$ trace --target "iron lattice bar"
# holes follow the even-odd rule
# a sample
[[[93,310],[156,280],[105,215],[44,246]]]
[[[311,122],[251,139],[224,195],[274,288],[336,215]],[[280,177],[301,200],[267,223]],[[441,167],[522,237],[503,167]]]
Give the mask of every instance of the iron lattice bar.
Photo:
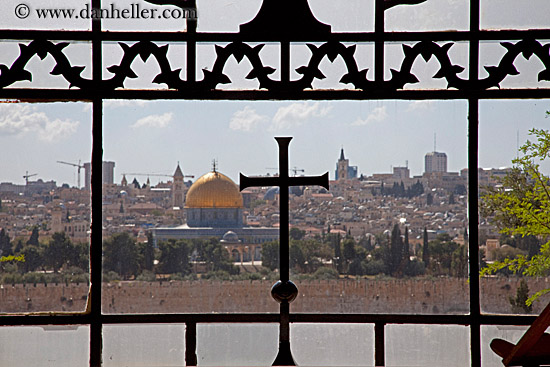
[[[289,315],[291,323],[318,323],[330,324],[337,323],[370,324],[382,323],[387,325],[395,324],[439,325],[443,324],[454,325],[471,325],[472,321],[471,315],[389,314],[315,314],[293,313]],[[103,325],[128,324],[142,324],[187,323],[191,322],[199,324],[203,323],[207,324],[212,323],[224,324],[241,323],[279,323],[279,313],[229,313],[227,314],[103,314],[98,319]],[[88,314],[79,314],[17,315],[6,315],[0,316],[0,326],[66,325],[91,324],[96,319]],[[479,318],[480,325],[530,325],[537,317],[533,315],[493,315],[481,314]]]
[[[0,315],[0,326],[60,325],[90,324],[90,366],[101,366],[103,325],[127,324],[176,323],[185,324],[186,365],[196,365],[197,323],[283,323],[280,314],[129,314],[119,315],[103,314],[101,308],[102,240],[101,235],[101,191],[102,151],[103,101],[108,99],[177,100],[424,100],[464,100],[468,102],[468,148],[469,188],[477,188],[479,101],[489,99],[535,99],[550,98],[550,89],[494,89],[501,80],[492,76],[480,81],[480,41],[519,41],[506,50],[510,55],[533,52],[539,45],[533,40],[549,40],[550,29],[520,30],[480,30],[480,0],[470,0],[470,26],[468,31],[447,32],[441,31],[419,32],[385,32],[384,13],[389,3],[382,0],[376,0],[374,32],[330,32],[326,34],[292,32],[273,34],[196,32],[197,22],[188,21],[187,32],[110,32],[102,30],[100,19],[93,20],[91,31],[72,31],[2,30],[1,40],[83,41],[92,43],[92,80],[83,82],[84,87],[77,89],[40,89],[0,88],[0,98],[17,99],[24,102],[84,101],[92,103],[93,132],[92,173],[91,296],[86,314]],[[285,323],[350,323],[373,324],[375,333],[375,364],[385,365],[385,327],[392,324],[463,325],[470,327],[471,351],[471,365],[477,367],[481,365],[481,325],[530,325],[536,316],[485,315],[481,313],[478,255],[478,208],[477,195],[469,195],[469,215],[470,315],[342,314],[286,314]],[[192,86],[162,90],[119,90],[102,80],[103,63],[102,46],[109,42],[185,43],[187,47],[185,81]],[[201,43],[232,43],[235,50],[242,50],[247,42],[274,43],[280,45],[281,88],[276,85],[269,90],[250,90],[226,91],[208,87],[198,87],[196,71],[197,45]],[[288,88],[291,82],[291,44],[296,43],[321,43],[327,47],[341,48],[344,42],[374,44],[374,81],[356,79],[353,88],[342,90],[309,90],[305,88]],[[379,88],[388,84],[384,79],[385,65],[384,53],[386,44],[391,43],[414,43],[418,50],[431,50],[431,56],[438,55],[443,59],[440,46],[434,42],[463,42],[468,44],[469,58],[469,71],[467,80],[450,77],[456,89],[434,90],[406,90],[392,84],[387,88]],[[419,55],[409,50],[404,53],[404,62],[413,62]],[[550,56],[541,53],[547,71],[550,75]],[[92,7],[101,8],[101,0],[90,0]],[[394,4],[418,3],[423,1],[411,0]],[[226,50],[227,58],[235,54],[233,50]],[[498,69],[504,70],[511,65],[499,65]]]
[[[190,40],[198,42],[231,42],[235,41],[250,42],[268,42],[272,43],[289,42],[325,42],[329,41],[352,42],[374,42],[379,39],[388,42],[416,42],[424,40],[435,41],[444,41],[467,42],[473,40],[493,41],[530,39],[550,39],[550,28],[543,29],[520,30],[504,29],[498,30],[458,31],[449,32],[445,31],[405,32],[387,32],[383,33],[369,32],[334,32],[327,36],[321,37],[310,36],[304,37],[299,35],[272,37],[258,37],[236,33],[190,32],[167,32],[163,31],[155,32],[138,31],[134,32],[118,31],[102,31],[97,33],[89,31],[33,30],[13,30],[5,29],[1,30],[0,40],[60,40],[89,41],[93,38],[106,42],[129,41],[176,42],[186,42]]]
[[[217,90],[213,91],[189,91],[183,92],[172,90],[116,90],[103,92],[103,100],[117,99],[164,100],[216,100],[241,101],[258,100],[262,101],[307,100],[324,100],[328,101],[343,100],[357,101],[366,100],[468,100],[472,97],[468,91],[449,90],[442,91],[436,90],[416,90],[382,91],[378,93],[368,93],[360,91],[344,90],[336,93],[328,90],[318,90],[299,92],[242,91]],[[0,99],[15,99],[22,102],[37,103],[45,103],[62,101],[67,102],[91,102],[94,97],[93,92],[76,90],[71,91],[58,89],[51,90],[21,89],[0,89]],[[550,89],[526,89],[493,89],[480,91],[476,93],[478,100],[536,99],[550,99]]]

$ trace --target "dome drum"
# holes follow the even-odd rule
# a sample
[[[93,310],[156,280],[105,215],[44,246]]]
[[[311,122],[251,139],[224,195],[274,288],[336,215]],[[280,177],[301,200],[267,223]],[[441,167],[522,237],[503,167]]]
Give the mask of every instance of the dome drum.
[[[243,208],[189,208],[188,206],[186,210],[187,214],[187,223],[189,227],[211,227],[222,228],[243,227]]]
[[[228,177],[216,171],[212,171],[202,176],[192,185],[187,194],[185,206],[187,217],[187,223],[189,227],[211,227],[220,228],[243,227],[243,199],[239,189],[235,183]]]

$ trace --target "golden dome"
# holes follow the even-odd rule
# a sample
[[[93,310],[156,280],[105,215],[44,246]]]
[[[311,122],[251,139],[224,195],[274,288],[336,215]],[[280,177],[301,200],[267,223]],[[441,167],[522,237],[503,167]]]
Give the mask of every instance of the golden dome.
[[[193,183],[187,194],[185,208],[243,208],[243,199],[238,187],[230,178],[216,171],[212,171],[202,176]]]

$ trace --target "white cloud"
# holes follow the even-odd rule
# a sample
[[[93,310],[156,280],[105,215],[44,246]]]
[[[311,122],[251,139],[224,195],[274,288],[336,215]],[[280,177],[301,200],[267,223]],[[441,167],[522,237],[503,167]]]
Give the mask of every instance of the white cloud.
[[[129,107],[137,106],[138,107],[142,107],[146,105],[148,101],[142,100],[105,100],[103,103],[104,107],[108,108]]]
[[[279,130],[301,125],[313,118],[321,118],[328,115],[332,108],[331,106],[327,105],[323,106],[319,101],[312,104],[306,102],[304,103],[294,103],[284,107],[280,107],[273,118],[271,130]]]
[[[161,115],[150,115],[142,118],[136,121],[131,127],[133,128],[148,127],[159,128],[163,128],[169,125],[172,120],[173,116],[173,112],[168,112]]]
[[[420,100],[418,101],[414,101],[409,103],[406,110],[407,112],[416,111],[425,111],[434,109],[434,105],[433,101],[429,100]]]
[[[104,100],[103,103],[103,107],[106,108],[113,109],[121,107],[144,107],[148,102],[149,101],[141,100]],[[83,107],[83,111],[86,112],[91,110],[92,104],[93,103],[86,103]]]
[[[0,104],[0,135],[20,135],[30,133],[36,133],[38,139],[47,142],[53,142],[67,138],[76,132],[79,122],[68,119],[64,120],[58,119],[52,119],[44,112],[37,111],[37,107],[28,105],[16,104]]]
[[[378,107],[374,108],[372,112],[364,119],[358,118],[354,123],[353,121],[352,125],[357,126],[367,125],[367,124],[384,121],[387,117],[388,115],[386,110],[386,106],[380,106],[382,107]]]
[[[268,117],[263,115],[259,115],[255,110],[248,106],[243,109],[234,113],[230,121],[229,127],[233,130],[251,131],[258,125],[268,120]]]

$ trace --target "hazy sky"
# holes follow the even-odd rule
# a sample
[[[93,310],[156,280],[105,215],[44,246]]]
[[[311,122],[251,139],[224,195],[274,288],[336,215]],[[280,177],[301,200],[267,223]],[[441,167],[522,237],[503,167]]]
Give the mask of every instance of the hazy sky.
[[[249,174],[275,173],[278,165],[275,136],[293,136],[290,152],[290,167],[296,166],[311,175],[329,171],[332,178],[342,146],[351,165],[357,165],[361,174],[389,173],[392,166],[409,166],[413,175],[420,175],[424,169],[424,155],[434,149],[434,133],[438,151],[447,152],[449,171],[457,171],[467,166],[467,105],[465,101],[395,101],[243,102],[106,101],[104,108],[104,159],[116,161],[115,178],[119,183],[123,172],[172,174],[179,161],[185,174],[201,175],[210,170],[212,158],[217,160],[220,171],[237,180],[238,172]],[[39,174],[33,177],[76,185],[76,169],[55,162],[59,160],[77,163],[89,161],[91,152],[91,106],[82,103],[19,104],[4,103],[0,105],[0,182],[24,183],[24,172]],[[509,166],[516,153],[517,144],[526,141],[528,130],[533,127],[549,129],[550,119],[545,119],[545,111],[550,109],[549,100],[483,101],[480,107],[480,167]],[[468,2],[464,0],[428,0],[426,4],[392,9],[387,14],[388,30],[467,29]],[[483,0],[482,5],[482,22],[485,27],[549,27],[550,0],[522,2],[507,0]],[[262,1],[198,0],[200,31],[238,31],[238,25],[251,19]],[[345,9],[324,0],[310,0],[311,8],[321,21],[332,24],[334,31],[372,31],[371,1],[347,0]],[[521,57],[515,62],[521,76],[507,78],[501,87],[550,87],[548,82],[536,83],[542,65],[534,56],[529,62]],[[43,62],[35,56],[26,67],[33,72],[34,86],[67,88],[63,78],[48,75],[55,63],[49,55]],[[166,88],[150,82],[159,70],[152,58],[145,63],[137,59],[131,67],[141,78],[125,82],[126,88]],[[432,58],[428,63],[416,61],[413,71],[422,81],[413,88],[445,88],[446,82],[430,79],[440,66]],[[324,60],[321,67],[328,79],[314,82],[317,88],[334,88],[343,71],[343,62]],[[88,66],[82,75],[90,77],[89,44],[74,44],[65,49],[74,65]],[[482,65],[495,65],[500,59],[504,49],[497,43],[486,43],[481,46]],[[202,78],[202,68],[210,68],[215,53],[212,45],[198,47],[198,79]],[[231,59],[224,71],[235,81],[242,79],[251,70],[247,59],[239,64]],[[356,52],[359,68],[370,68],[368,77],[372,79],[372,45],[361,45]],[[18,43],[0,43],[0,64],[11,65],[18,52]],[[386,50],[388,69],[399,67],[402,59],[402,45],[391,45]],[[105,67],[118,64],[122,54],[117,44],[105,45]],[[458,43],[451,50],[452,62],[467,66],[467,46]],[[170,45],[169,54],[173,68],[185,66],[179,57],[185,54],[184,45]],[[303,45],[293,46],[294,67],[298,67],[308,60],[309,50]],[[277,67],[278,47],[266,46],[261,55],[265,64]],[[23,26],[6,11],[0,17],[0,23],[14,27]],[[113,29],[139,27],[144,24],[109,23]],[[227,88],[256,87],[256,81],[230,84]],[[73,22],[66,27],[87,27],[86,23]],[[342,22],[350,8],[354,15]],[[17,87],[29,87],[30,82],[20,82]],[[32,23],[38,28],[48,28],[42,23]],[[120,7],[130,2],[119,0]],[[147,177],[137,177],[142,183]],[[159,178],[151,177],[154,184]]]

